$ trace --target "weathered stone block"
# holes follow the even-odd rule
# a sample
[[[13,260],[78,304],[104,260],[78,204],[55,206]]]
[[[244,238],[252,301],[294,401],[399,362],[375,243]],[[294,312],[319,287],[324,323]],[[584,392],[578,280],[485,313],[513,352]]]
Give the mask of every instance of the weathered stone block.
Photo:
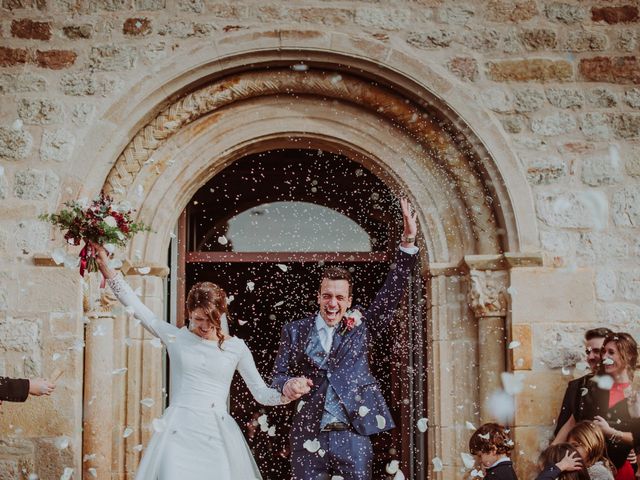
[[[468,48],[475,50],[482,51],[494,50],[498,47],[501,39],[500,33],[498,30],[491,28],[477,28],[470,31],[463,32],[461,41],[460,42]]]
[[[178,9],[183,12],[198,13],[202,13],[204,10],[204,2],[201,0],[180,0],[178,3]]]
[[[601,33],[582,30],[578,30],[576,31],[570,31],[567,35],[563,43],[563,48],[568,51],[575,52],[600,51],[605,50],[607,46],[607,36]]]
[[[551,50],[556,48],[557,44],[557,38],[555,30],[541,28],[535,29],[525,29],[520,34],[520,39],[527,50]]]
[[[14,184],[14,194],[19,198],[29,200],[42,200],[53,199],[53,196],[57,194],[59,186],[59,179],[56,174],[49,170],[45,170],[27,169],[16,173]]]
[[[41,159],[44,161],[51,161],[64,162],[70,159],[75,143],[75,137],[69,132],[62,129],[52,131],[46,131],[43,133],[42,142],[40,150]]]
[[[616,225],[625,226],[640,226],[640,186],[636,185],[629,185],[614,193],[613,200],[613,220]]]
[[[136,36],[144,36],[150,34],[152,30],[151,25],[151,20],[147,18],[142,17],[140,18],[130,18],[125,20],[123,27],[123,32],[125,35]]]
[[[600,108],[608,108],[615,107],[618,102],[617,94],[613,91],[607,88],[597,88],[590,90],[587,94],[587,99],[590,104],[595,107]]]
[[[526,120],[522,116],[516,115],[509,116],[500,118],[503,128],[509,133],[520,133],[525,129]]]
[[[35,60],[36,64],[40,67],[55,70],[63,69],[72,66],[77,58],[77,53],[66,50],[51,50],[45,51],[37,50]]]
[[[532,348],[532,330],[530,325],[522,324],[512,325],[511,334],[511,340],[519,342],[517,347],[509,349],[509,355],[511,370],[531,370],[533,365],[532,360],[533,355]]]
[[[433,48],[446,47],[450,45],[454,37],[453,32],[445,29],[435,29],[433,30],[417,32],[419,31],[408,32],[407,43],[416,47],[429,49]]]
[[[638,6],[634,5],[624,5],[622,6],[592,7],[591,13],[592,21],[597,22],[604,22],[609,24],[630,23],[636,22],[640,19],[639,15]]]
[[[637,48],[638,42],[638,38],[637,33],[634,28],[634,30],[622,30],[619,34],[617,40],[617,48],[623,51],[628,52],[633,52]]]
[[[563,158],[557,155],[552,155],[541,153],[539,154],[533,154],[521,155],[526,168],[526,175],[529,182],[536,185],[545,184],[549,184],[557,181],[566,175],[567,166]]]
[[[72,39],[88,39],[92,37],[93,31],[93,25],[89,24],[80,24],[78,25],[68,25],[63,27],[63,33],[67,38]]]
[[[492,21],[499,22],[521,22],[529,20],[535,17],[538,13],[536,2],[533,0],[490,0],[486,7],[486,18]]]
[[[514,99],[511,92],[501,87],[494,87],[483,90],[480,97],[483,105],[487,108],[494,111],[502,113],[512,111],[514,106]]]
[[[631,150],[627,156],[625,156],[625,169],[627,174],[633,177],[640,177],[640,148],[636,147],[631,149]]]
[[[44,267],[32,267],[18,272],[18,279],[20,287],[17,302],[23,312],[45,312],[49,314],[55,312],[63,312],[76,313],[82,311],[82,293],[81,278],[75,269]]]
[[[633,269],[629,270],[621,270],[619,273],[619,286],[618,291],[621,298],[628,301],[635,302],[640,298],[640,269]]]
[[[608,201],[605,193],[601,191],[577,191],[571,192],[538,193],[535,200],[538,217],[546,224],[553,227],[568,228],[589,228],[602,229],[607,225],[608,211]]]
[[[3,173],[1,174],[0,175],[0,200],[2,200],[6,199],[9,191],[9,187],[8,182],[6,175]]]
[[[59,478],[66,467],[71,468],[74,464],[74,456],[78,455],[75,451],[76,447],[71,441],[69,447],[62,449],[58,448],[56,438],[51,439],[45,438],[36,440],[37,451],[36,460],[37,470],[41,478]]]
[[[610,301],[614,299],[616,295],[617,285],[617,275],[613,270],[607,269],[597,270],[595,282],[597,300],[606,301]]]
[[[21,99],[18,103],[18,114],[23,121],[29,124],[44,125],[61,122],[62,118],[63,108],[61,102],[48,99],[43,98],[39,99]]]
[[[634,89],[627,90],[624,95],[624,100],[626,104],[633,108],[640,108],[640,88],[632,88]],[[1,84],[0,87],[1,90]]]
[[[611,137],[611,131],[610,127],[611,123],[611,119],[608,114],[596,112],[583,114],[580,119],[580,129],[587,138],[594,139],[605,139]]]
[[[386,30],[398,30],[405,29],[411,20],[410,10],[403,8],[385,8],[370,6],[365,7],[356,8],[354,22],[359,25],[366,28],[378,28]]]
[[[40,221],[32,220],[22,220],[17,223],[13,236],[18,253],[22,255],[31,255],[38,252],[46,250],[49,240],[50,229],[48,225]]]
[[[97,70],[112,71],[128,70],[134,67],[137,55],[136,48],[131,46],[104,45],[92,47],[90,55],[91,66]]]
[[[8,10],[13,10],[31,8],[31,9],[44,10],[46,7],[46,0],[2,0],[2,7]]]
[[[439,18],[441,22],[456,25],[466,25],[475,14],[474,10],[468,6],[464,5],[456,5],[454,6],[445,6],[439,10]]]
[[[539,81],[543,82],[552,81],[569,81],[573,76],[573,69],[572,64],[564,60],[530,59],[525,60],[508,60],[489,62],[487,64],[488,71],[487,75],[491,80],[498,81]]]
[[[606,325],[614,331],[625,331],[630,333],[635,337],[639,335],[637,319],[640,314],[640,306],[632,303],[603,303],[598,309],[598,317],[602,324]]]
[[[595,186],[619,183],[623,178],[619,155],[612,148],[612,151],[600,152],[594,155],[590,155],[583,157],[582,166],[582,181],[588,185]]]
[[[548,368],[556,369],[573,366],[578,362],[583,360],[583,341],[585,329],[583,325],[551,324],[544,323],[533,326],[534,346],[534,365],[544,364]],[[572,379],[565,376],[565,381]],[[553,412],[554,416],[558,412]]]
[[[462,80],[475,81],[478,79],[479,75],[478,63],[473,57],[455,57],[449,60],[447,64],[448,70]]]
[[[87,103],[80,103],[75,105],[72,111],[71,119],[74,124],[80,126],[86,126],[89,121],[93,118],[95,111],[95,105]]]
[[[587,17],[588,13],[587,9],[579,4],[575,4],[560,2],[554,2],[546,5],[545,10],[546,16],[552,21],[556,21],[565,24],[571,24],[582,23]]]
[[[135,0],[135,9],[139,11],[155,11],[164,9],[166,6],[166,0]]]
[[[640,138],[640,113],[622,113],[613,115],[613,128],[615,133],[619,138],[628,139],[635,139]]]
[[[78,72],[73,72],[64,75],[61,79],[60,84],[62,90],[65,95],[78,96],[95,95],[97,88],[97,81],[94,75],[90,73]]]
[[[602,232],[581,232],[579,237],[578,248],[576,249],[580,265],[586,265],[605,264],[614,259],[619,259],[626,258],[629,254],[629,250],[627,242],[618,235],[612,233]]]
[[[31,135],[26,130],[3,127],[0,127],[0,158],[11,160],[20,160],[26,158],[31,150],[33,142]]]
[[[545,97],[542,91],[532,88],[527,88],[515,91],[515,110],[520,113],[536,111],[543,107],[545,103]]]
[[[534,118],[531,125],[532,131],[539,135],[548,136],[554,136],[569,133],[575,131],[577,124],[575,118],[570,114],[566,112],[555,112],[551,114],[543,117]]]
[[[512,306],[512,319],[514,324],[548,324],[572,322],[588,324],[596,321],[595,310],[595,296],[593,272],[587,269],[579,269],[572,271],[566,269],[536,268],[515,268],[511,270]],[[534,355],[537,350],[534,346]],[[534,331],[534,342],[536,341]]]
[[[540,238],[541,244],[545,251],[553,256],[560,257],[567,257],[574,254],[577,233],[573,232],[562,231],[555,229],[550,230],[544,230],[540,232]]]
[[[26,39],[49,40],[51,37],[51,22],[39,22],[28,19],[21,19],[19,20],[13,20],[11,24],[11,32],[14,37]]]
[[[30,352],[41,346],[40,331],[40,327],[39,322],[25,319],[6,318],[3,322],[0,322],[0,350],[5,351],[11,351]]]
[[[640,84],[640,63],[636,56],[614,57],[601,57],[588,58],[580,60],[579,68],[580,72],[585,79],[591,81],[617,83],[624,84],[629,83]]]
[[[90,5],[89,7],[91,11],[108,11],[113,12],[118,11],[127,10],[131,8],[131,0],[90,0]]]
[[[580,108],[584,105],[585,99],[584,95],[580,90],[572,88],[549,88],[545,91],[547,99],[554,107],[566,109]]]
[[[46,86],[46,81],[43,77],[29,73],[22,73],[18,74],[4,74],[0,75],[0,94],[9,94],[33,92],[41,92],[45,90]]]
[[[0,67],[7,67],[26,64],[29,59],[29,54],[26,49],[18,48],[0,47]]]

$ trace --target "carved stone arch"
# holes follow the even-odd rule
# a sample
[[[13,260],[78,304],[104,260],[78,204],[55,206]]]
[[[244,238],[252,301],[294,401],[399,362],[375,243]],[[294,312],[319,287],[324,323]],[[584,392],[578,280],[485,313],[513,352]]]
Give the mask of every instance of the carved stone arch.
[[[478,362],[478,324],[467,304],[464,275],[457,267],[467,255],[538,250],[538,235],[530,190],[497,120],[478,107],[464,87],[434,66],[417,60],[409,54],[370,39],[353,38],[343,33],[311,31],[254,31],[220,36],[209,45],[186,52],[178,63],[175,59],[160,63],[103,114],[76,159],[78,182],[88,178],[83,195],[93,196],[100,187],[137,206],[139,218],[152,225],[155,232],[136,236],[128,252],[133,259],[138,253],[144,263],[166,263],[169,235],[186,203],[206,180],[243,155],[273,148],[309,146],[347,154],[399,189],[411,193],[419,211],[426,248],[421,251],[424,274],[430,276],[430,319],[426,327],[432,340],[427,356],[429,364],[451,365],[449,379],[433,368],[429,385],[430,453],[437,454],[459,442],[466,432],[457,431],[453,413],[472,416],[477,412],[478,368],[457,370],[459,364]],[[132,327],[128,335],[134,342],[128,361],[127,414],[126,425],[136,426],[136,433],[130,437],[130,446],[146,441],[150,433],[142,428],[159,413],[158,408],[138,413],[140,399],[159,394],[158,354],[138,327]],[[144,301],[161,314],[164,310],[162,280],[135,275],[131,280],[142,289]],[[132,472],[138,457],[129,450],[113,454],[108,461]],[[452,412],[451,397],[464,399],[463,411]],[[289,67],[302,62],[309,68],[302,73]],[[108,162],[93,164],[84,160],[95,156]],[[492,365],[493,374],[503,367]]]

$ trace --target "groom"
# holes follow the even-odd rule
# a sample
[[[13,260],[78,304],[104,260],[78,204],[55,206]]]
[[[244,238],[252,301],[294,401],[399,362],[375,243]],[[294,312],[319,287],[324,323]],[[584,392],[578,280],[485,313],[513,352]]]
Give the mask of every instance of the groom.
[[[416,214],[411,214],[408,200],[401,199],[404,228],[400,248],[395,257],[394,266],[370,307],[359,316],[357,311],[349,312],[352,301],[352,281],[349,271],[336,267],[328,267],[323,274],[318,294],[319,311],[316,315],[288,323],[283,327],[278,354],[275,362],[272,385],[292,400],[300,398],[292,423],[290,437],[293,480],[327,480],[333,475],[340,475],[346,480],[370,480],[373,453],[369,436],[390,429],[395,426],[376,380],[370,370],[368,360],[368,345],[370,340],[382,334],[389,334],[388,329],[407,282],[411,270],[416,261],[417,248],[414,243],[417,231]]]

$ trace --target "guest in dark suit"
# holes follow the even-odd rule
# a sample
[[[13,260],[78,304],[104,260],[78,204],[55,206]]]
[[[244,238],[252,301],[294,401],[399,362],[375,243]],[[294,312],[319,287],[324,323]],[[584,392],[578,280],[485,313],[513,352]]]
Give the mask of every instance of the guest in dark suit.
[[[401,244],[394,261],[394,266],[370,307],[361,314],[358,310],[349,311],[352,301],[352,283],[349,271],[332,266],[324,272],[318,294],[319,311],[316,315],[288,323],[282,330],[280,345],[274,368],[272,385],[291,399],[302,397],[293,420],[290,435],[292,474],[293,480],[321,480],[337,474],[347,480],[370,480],[373,453],[369,436],[394,428],[394,423],[376,380],[370,370],[368,358],[368,344],[371,339],[386,332],[403,293],[412,268],[416,262],[417,248],[414,243],[417,231],[416,214],[411,214],[409,202],[401,200],[404,228]]]
[[[590,372],[588,374],[569,382],[564,396],[561,409],[556,422],[556,427],[554,433],[555,439],[553,443],[566,442],[568,433],[575,424],[576,409],[580,408],[580,399],[585,390],[588,386],[589,381],[597,371],[598,366],[601,358],[601,351],[605,337],[613,332],[609,329],[603,327],[589,330],[585,333],[585,353],[587,362],[590,368]]]
[[[517,480],[517,479],[510,456],[509,456],[514,447],[514,443],[510,437],[508,431],[504,426],[494,423],[487,423],[478,428],[471,437],[469,441],[469,449],[471,454],[475,456],[478,462],[485,472],[484,478],[495,480]]]
[[[30,394],[36,396],[49,395],[54,389],[56,385],[43,378],[25,379],[14,379],[7,377],[0,377],[0,403],[3,401],[20,402],[24,402]]]

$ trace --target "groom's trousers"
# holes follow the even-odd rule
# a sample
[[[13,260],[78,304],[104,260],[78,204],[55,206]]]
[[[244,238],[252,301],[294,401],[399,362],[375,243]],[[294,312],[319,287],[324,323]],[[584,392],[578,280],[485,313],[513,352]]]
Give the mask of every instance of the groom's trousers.
[[[373,451],[369,437],[360,435],[350,429],[342,431],[323,431],[319,433],[320,450],[312,453],[305,449],[292,452],[292,480],[328,480],[334,475],[340,475],[346,480],[370,480],[373,457]]]

